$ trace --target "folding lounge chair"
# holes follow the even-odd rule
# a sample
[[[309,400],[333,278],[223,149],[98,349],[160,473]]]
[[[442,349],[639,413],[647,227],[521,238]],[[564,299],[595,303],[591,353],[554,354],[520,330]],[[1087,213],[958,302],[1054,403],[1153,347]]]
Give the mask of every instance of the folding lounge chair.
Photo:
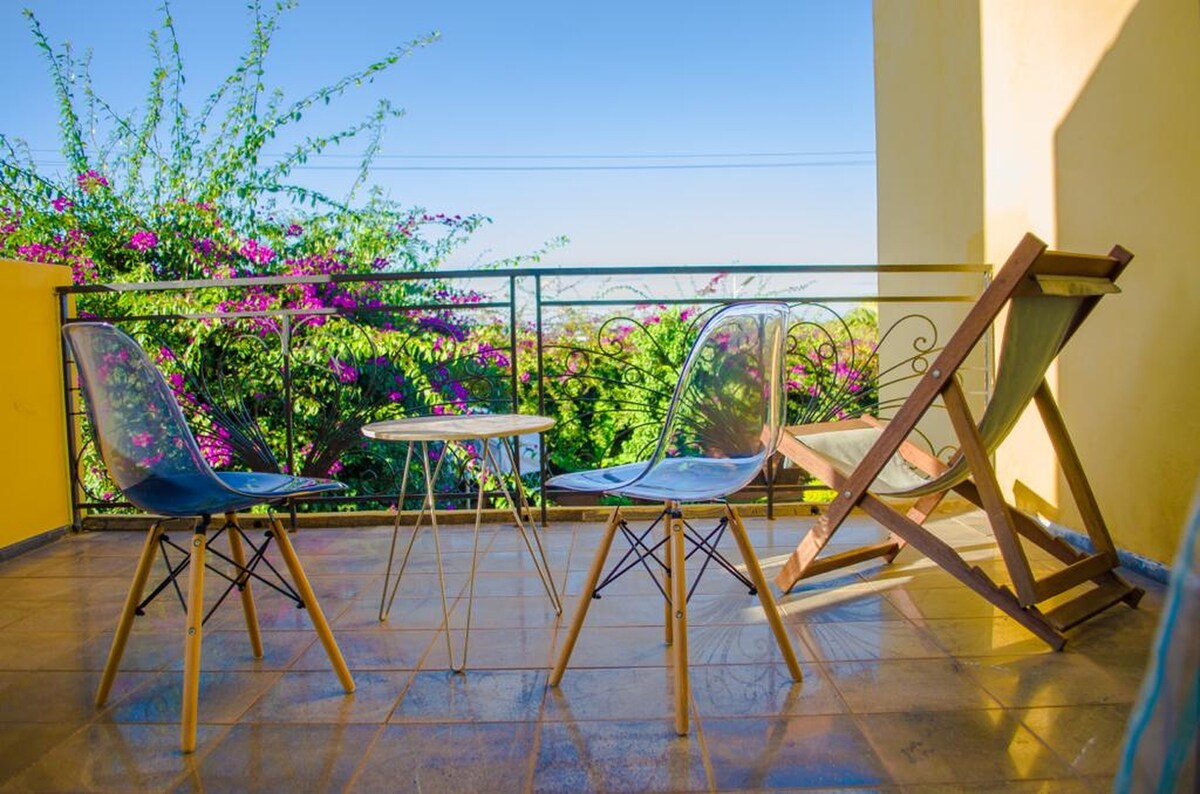
[[[839,493],[792,554],[774,581],[786,593],[801,579],[880,556],[891,562],[905,545],[910,544],[1059,651],[1066,642],[1063,631],[1122,601],[1134,607],[1143,593],[1116,575],[1117,553],[1044,374],[1051,363],[1104,295],[1120,291],[1114,283],[1133,255],[1118,245],[1105,257],[1051,251],[1035,235],[1027,234],[896,414],[889,422],[871,417],[785,428],[778,447],[782,454]],[[1032,400],[1036,404],[1094,547],[1093,554],[1083,554],[1004,501],[990,458]],[[997,583],[921,525],[951,490],[985,511],[1015,591]],[[956,375],[965,358],[1005,307],[1009,307],[993,394],[978,426],[973,420]],[[948,466],[906,439],[940,395],[958,438],[960,449]],[[863,510],[890,531],[887,541],[821,557],[817,557],[855,506]],[[1065,564],[1057,572],[1035,578],[1021,538],[1034,543]],[[1095,585],[1043,612],[1037,605],[1089,582]],[[880,498],[916,500],[903,515]]]

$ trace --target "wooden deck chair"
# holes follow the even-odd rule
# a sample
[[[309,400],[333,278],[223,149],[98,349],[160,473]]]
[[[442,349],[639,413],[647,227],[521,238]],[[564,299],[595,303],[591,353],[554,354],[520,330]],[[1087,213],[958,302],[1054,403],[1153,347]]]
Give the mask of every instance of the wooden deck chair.
[[[911,545],[1059,651],[1066,642],[1063,631],[1122,601],[1134,607],[1143,593],[1116,575],[1117,553],[1044,374],[1049,366],[1104,294],[1120,292],[1114,283],[1133,256],[1118,245],[1105,257],[1051,251],[1034,234],[1026,235],[895,415],[888,423],[872,417],[784,428],[778,451],[839,493],[787,561],[774,581],[786,593],[801,579],[880,556],[891,562],[905,545]],[[1004,501],[990,458],[1032,400],[1036,404],[1096,552],[1083,554]],[[985,510],[1014,589],[998,584],[921,524],[951,490]],[[1008,311],[993,394],[979,424],[973,420],[957,377],[959,367],[1006,305]],[[959,442],[959,451],[948,466],[906,439],[940,395]],[[817,557],[855,506],[860,508],[891,532],[887,541],[821,557]],[[1060,570],[1035,578],[1022,539],[1035,543],[1065,565]],[[1037,605],[1086,583],[1095,585],[1043,612]],[[904,515],[879,498],[916,500]]]

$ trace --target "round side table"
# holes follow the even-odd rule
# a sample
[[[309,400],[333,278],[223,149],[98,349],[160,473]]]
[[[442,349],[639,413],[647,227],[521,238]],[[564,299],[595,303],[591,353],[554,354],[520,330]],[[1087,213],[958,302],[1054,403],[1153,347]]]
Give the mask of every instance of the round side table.
[[[513,441],[521,435],[549,430],[554,424],[554,419],[542,416],[514,414],[428,416],[372,423],[362,427],[362,434],[374,440],[407,443],[407,450],[379,612],[380,621],[386,621],[426,512],[432,528],[449,662],[452,671],[461,672],[466,669],[477,564],[478,545],[485,486],[489,475],[500,475],[500,467],[489,441],[497,440],[514,472],[519,471]],[[442,454],[431,471],[429,452],[430,443],[451,444],[478,440],[482,448],[475,477],[477,487],[472,558],[461,665],[456,665],[451,639],[451,630],[437,518],[434,487],[447,454]],[[519,476],[514,478],[514,495],[501,477],[496,476],[502,493],[510,506],[517,530],[523,540],[556,614],[562,615],[561,601]],[[407,490],[410,467],[415,448],[419,447],[425,482],[425,495],[393,582],[394,560]]]

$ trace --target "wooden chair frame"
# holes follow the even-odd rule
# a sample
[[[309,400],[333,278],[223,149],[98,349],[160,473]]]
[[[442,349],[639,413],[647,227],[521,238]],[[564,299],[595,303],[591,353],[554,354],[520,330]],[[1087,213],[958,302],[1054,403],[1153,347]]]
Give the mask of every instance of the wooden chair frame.
[[[188,556],[169,569],[166,579],[143,601],[143,596],[164,532],[164,521],[157,521],[149,530],[121,612],[95,698],[96,707],[102,707],[106,704],[126,646],[135,616],[143,614],[142,609],[187,569],[188,575],[180,733],[182,753],[191,753],[196,749],[198,720],[201,646],[205,620],[203,597],[207,555],[216,553],[209,543],[210,516],[203,516],[193,529]],[[354,681],[285,528],[274,514],[270,514],[271,529],[267,538],[248,562],[243,545],[243,533],[236,513],[226,513],[222,533],[227,535],[232,558],[218,557],[233,564],[234,572],[226,577],[231,583],[214,606],[218,606],[233,589],[238,589],[253,657],[261,660],[264,651],[251,585],[253,579],[265,580],[255,572],[270,540],[274,540],[292,580],[290,584],[267,562],[287,591],[279,590],[306,610],[321,643],[346,694],[355,692]]]
[[[691,583],[694,588],[709,562],[720,554],[704,538],[688,530],[679,502],[667,502],[661,516],[666,537],[652,548],[643,543],[645,535],[637,538],[626,526],[619,507],[615,507],[607,523],[580,594],[572,620],[549,678],[550,687],[558,687],[569,663],[592,600],[600,598],[601,576],[618,528],[631,542],[631,552],[637,559],[628,563],[628,553],[604,581],[610,582],[639,564],[654,575],[646,559],[655,559],[663,570],[660,588],[664,596],[664,642],[670,647],[674,681],[674,722],[676,733],[681,736],[688,734],[690,693],[687,635],[687,604],[690,594],[685,566],[689,545],[708,556]],[[727,502],[722,502],[720,520],[727,525],[736,542],[745,567],[745,574],[730,570],[742,582],[751,585],[750,594],[757,596],[778,647],[793,681],[801,682],[802,673],[776,603],[763,573],[744,524],[736,508]],[[663,553],[661,561],[655,555],[660,547]]]
[[[1083,554],[1005,501],[985,447],[956,375],[963,362],[1013,296],[1045,293],[1038,277],[1077,279],[1098,287],[1084,298],[1067,331],[1064,346],[1105,292],[1116,291],[1112,284],[1133,257],[1118,245],[1105,257],[1051,251],[1035,235],[1026,235],[892,420],[887,423],[872,417],[784,428],[778,451],[839,493],[791,555],[774,581],[786,593],[801,579],[880,556],[889,562],[909,544],[1059,651],[1067,641],[1062,632],[1121,601],[1135,607],[1143,592],[1117,576],[1118,555],[1053,395],[1044,378],[1033,397],[1096,552]],[[924,495],[902,515],[868,489],[894,454],[934,478],[945,472],[948,466],[906,439],[940,395],[970,472],[970,478],[941,492]],[[998,584],[922,525],[950,490],[986,512],[1014,589]],[[801,441],[805,434],[868,427],[879,428],[882,434],[853,472],[846,475]],[[890,531],[887,541],[817,558],[854,507],[860,508]],[[1066,566],[1041,578],[1035,577],[1022,543],[1022,537],[1043,549]],[[1089,581],[1097,586],[1044,612],[1036,605]]]

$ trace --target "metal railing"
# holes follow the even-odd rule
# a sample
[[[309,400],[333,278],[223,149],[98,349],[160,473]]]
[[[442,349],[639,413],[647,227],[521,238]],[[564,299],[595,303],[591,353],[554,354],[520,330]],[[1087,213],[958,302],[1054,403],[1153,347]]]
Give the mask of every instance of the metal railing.
[[[72,286],[59,289],[61,323],[90,319],[117,323],[143,342],[167,375],[209,459],[217,465],[339,477],[353,486],[347,495],[307,499],[291,509],[395,506],[402,463],[387,444],[367,445],[358,430],[367,421],[433,412],[534,411],[556,418],[556,426],[534,442],[526,438],[513,476],[536,476],[636,459],[664,409],[688,343],[707,311],[732,299],[781,298],[794,308],[789,334],[789,422],[823,421],[856,412],[886,413],[903,399],[905,381],[918,377],[948,331],[929,315],[936,304],[971,304],[986,284],[988,265],[701,265],[658,267],[581,267],[312,275]],[[129,507],[106,485],[65,349],[64,376],[74,520],[78,526],[82,512]],[[810,487],[774,465],[739,498],[766,500],[770,512],[779,500],[802,497]],[[458,452],[440,489],[451,506],[469,494],[459,481],[473,451]],[[898,281],[920,276],[920,291],[845,289],[846,279]],[[984,355],[977,391],[987,389],[987,365]]]

